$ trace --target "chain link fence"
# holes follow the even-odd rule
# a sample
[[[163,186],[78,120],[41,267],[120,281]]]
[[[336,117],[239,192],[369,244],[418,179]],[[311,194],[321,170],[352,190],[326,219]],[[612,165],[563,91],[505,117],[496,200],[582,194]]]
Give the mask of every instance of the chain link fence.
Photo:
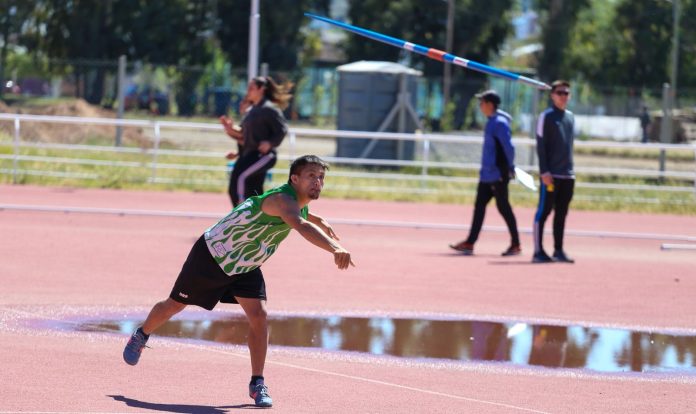
[[[696,140],[696,90],[681,88],[676,95],[673,131],[666,140],[661,127],[664,110],[664,90],[660,89],[608,87],[598,88],[574,81],[570,110],[576,114],[579,139],[609,139],[632,142],[688,143]],[[218,116],[227,113],[236,113],[246,90],[246,70],[233,68],[226,64],[207,67],[161,66],[130,62],[126,66],[124,105],[126,110],[152,115]],[[498,78],[490,78],[487,85],[474,78],[456,78],[452,86],[452,105],[443,106],[442,77],[421,77],[419,83],[416,111],[429,131],[475,130],[485,123],[478,111],[473,94],[485,87],[495,88],[502,96],[502,109],[512,114],[514,131],[533,138],[533,125],[537,116],[548,104],[548,96],[528,86]],[[24,77],[15,72],[5,86],[4,101],[12,108],[14,103],[46,98],[76,97],[85,99],[88,103],[115,110],[117,106],[118,86],[118,61],[50,60],[49,65],[55,73],[64,73],[50,78]],[[262,65],[262,71],[280,80],[289,80],[295,84],[294,99],[286,114],[289,119],[323,127],[335,127],[338,91],[338,74],[333,66],[305,68],[292,73],[276,72]],[[644,106],[647,111],[649,122],[640,123]]]

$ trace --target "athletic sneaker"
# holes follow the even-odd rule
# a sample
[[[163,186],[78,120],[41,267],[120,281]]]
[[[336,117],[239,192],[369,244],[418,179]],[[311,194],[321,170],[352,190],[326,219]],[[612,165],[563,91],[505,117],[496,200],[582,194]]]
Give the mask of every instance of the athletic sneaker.
[[[123,357],[125,362],[130,365],[135,365],[138,363],[141,353],[146,344],[150,335],[146,336],[139,327],[133,334],[127,344],[123,352]]]
[[[259,381],[255,384],[249,384],[249,395],[255,402],[255,406],[260,407],[272,407],[272,399],[268,393],[268,387],[261,381]]]
[[[450,244],[449,247],[463,254],[468,256],[473,254],[474,245],[473,244],[462,241],[462,242],[455,244]]]
[[[567,254],[563,251],[554,251],[553,257],[552,257],[554,261],[558,262],[571,263],[575,263],[574,259],[573,259],[566,255]]]
[[[553,261],[551,257],[546,253],[543,251],[539,252],[536,252],[533,256],[532,262],[535,263],[549,263]]]
[[[511,245],[508,249],[501,253],[501,256],[515,256],[521,254],[521,247],[518,245]]]

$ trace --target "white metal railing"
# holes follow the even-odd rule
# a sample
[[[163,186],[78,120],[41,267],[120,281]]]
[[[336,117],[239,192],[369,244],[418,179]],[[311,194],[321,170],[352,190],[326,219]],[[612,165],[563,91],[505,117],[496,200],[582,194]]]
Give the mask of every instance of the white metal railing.
[[[95,179],[99,174],[77,173],[20,169],[20,163],[26,161],[131,168],[148,168],[150,172],[149,182],[159,183],[176,182],[174,178],[158,177],[158,170],[171,169],[177,170],[224,171],[226,167],[194,164],[169,163],[158,161],[158,156],[167,155],[187,157],[220,158],[220,152],[214,151],[171,149],[160,149],[163,129],[221,132],[220,124],[212,123],[75,117],[14,114],[0,114],[0,120],[13,121],[12,154],[0,154],[0,160],[12,159],[12,169],[0,168],[0,174],[11,174],[15,183],[20,174]],[[336,171],[331,175],[360,178],[376,178],[401,181],[472,183],[477,179],[468,177],[452,177],[428,174],[431,168],[443,168],[461,170],[478,170],[479,162],[463,162],[459,160],[433,159],[433,144],[459,145],[472,144],[481,146],[481,136],[420,133],[394,133],[291,128],[284,146],[284,151],[279,154],[280,159],[291,160],[300,155],[297,148],[300,141],[335,139],[372,139],[414,142],[419,152],[419,159],[405,160],[339,157],[332,155],[324,156],[330,163],[351,166],[416,167],[420,174],[349,171]],[[21,141],[21,123],[48,123],[134,127],[142,128],[152,132],[151,144],[143,148],[117,146],[31,142]],[[612,166],[580,167],[576,169],[577,174],[608,175],[693,180],[693,186],[671,186],[661,185],[577,182],[578,187],[613,190],[644,190],[678,192],[696,192],[696,160],[690,170],[668,170],[661,163],[659,169],[628,168]],[[149,157],[148,162],[120,160],[112,161],[77,158],[20,154],[20,148],[30,148],[103,152],[122,154],[140,154]],[[579,148],[630,149],[669,151],[688,151],[696,157],[696,144],[651,144],[614,142],[576,141],[575,146]],[[514,138],[517,148],[526,147],[531,156],[528,165],[518,163],[520,167],[534,171],[536,167],[533,161],[535,141],[528,138]],[[402,190],[431,193],[435,190],[416,187]],[[286,171],[273,171],[283,175]]]

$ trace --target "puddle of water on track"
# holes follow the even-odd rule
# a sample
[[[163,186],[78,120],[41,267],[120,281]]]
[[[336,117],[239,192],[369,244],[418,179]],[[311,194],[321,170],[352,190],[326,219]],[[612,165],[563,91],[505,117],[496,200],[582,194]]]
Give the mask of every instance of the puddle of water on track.
[[[352,351],[412,358],[437,358],[466,361],[506,361],[521,365],[574,368],[581,368],[607,372],[634,371],[664,371],[684,373],[696,373],[696,336],[664,334],[614,329],[573,326],[536,325],[515,322],[505,323],[463,320],[396,319],[377,317],[370,318],[350,317],[292,317],[269,318],[270,344],[279,346],[317,348],[328,350]],[[246,345],[248,328],[246,320],[242,316],[223,320],[171,320],[157,330],[154,335]],[[113,331],[129,334],[143,321],[128,320],[116,321],[88,321],[75,327],[79,331]]]

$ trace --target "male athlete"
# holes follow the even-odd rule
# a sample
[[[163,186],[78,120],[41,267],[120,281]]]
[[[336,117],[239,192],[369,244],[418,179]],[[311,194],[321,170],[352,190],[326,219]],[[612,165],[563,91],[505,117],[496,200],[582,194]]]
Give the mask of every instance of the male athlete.
[[[539,115],[537,127],[537,150],[541,183],[539,194],[539,203],[533,226],[535,250],[532,260],[535,264],[553,262],[575,263],[573,259],[566,254],[563,243],[565,223],[569,208],[574,192],[575,179],[573,158],[574,136],[574,114],[567,109],[570,93],[570,82],[563,80],[557,80],[552,83],[550,94],[552,106]],[[543,248],[542,240],[545,221],[553,209],[554,213],[553,227],[554,251],[552,258],[547,254]]]
[[[325,174],[328,164],[315,155],[306,155],[295,160],[291,165],[288,183],[272,189],[258,196],[250,197],[236,207],[225,217],[206,231],[193,246],[168,298],[154,305],[143,325],[134,332],[123,352],[123,358],[129,365],[136,365],[151,333],[188,305],[196,305],[212,311],[218,302],[240,304],[246,315],[249,325],[248,345],[250,352],[252,374],[248,393],[258,407],[272,407],[272,400],[264,383],[263,373],[269,338],[267,319],[265,282],[260,266],[273,254],[292,229],[296,230],[311,243],[333,254],[335,263],[339,269],[346,269],[353,264],[350,253],[338,244],[338,238],[329,224],[323,218],[308,212],[308,202],[318,199],[323,187]]]
[[[449,247],[466,255],[474,255],[474,245],[477,240],[482,227],[486,211],[486,207],[491,198],[495,198],[498,210],[506,222],[511,238],[511,243],[501,256],[512,256],[521,254],[520,243],[516,220],[509,199],[508,183],[514,176],[514,166],[515,150],[511,140],[510,115],[500,109],[501,98],[495,90],[488,90],[476,95],[479,100],[479,108],[481,112],[487,119],[484,134],[480,171],[472,223],[467,239]]]

